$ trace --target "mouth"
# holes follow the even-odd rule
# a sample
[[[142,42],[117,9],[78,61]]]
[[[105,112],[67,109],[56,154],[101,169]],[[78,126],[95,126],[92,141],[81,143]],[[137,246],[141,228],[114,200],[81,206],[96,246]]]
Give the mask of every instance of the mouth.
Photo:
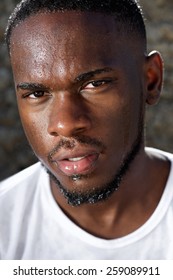
[[[62,173],[63,173],[68,176],[77,175],[75,174],[81,175],[85,175],[91,173],[96,165],[97,161],[98,161],[99,153],[93,152],[85,154],[77,154],[71,155],[61,158],[53,160],[56,164]]]

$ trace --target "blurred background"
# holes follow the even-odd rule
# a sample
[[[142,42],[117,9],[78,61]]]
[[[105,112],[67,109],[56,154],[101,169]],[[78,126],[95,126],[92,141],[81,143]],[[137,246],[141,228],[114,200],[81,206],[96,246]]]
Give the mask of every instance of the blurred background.
[[[159,104],[147,108],[146,129],[146,145],[158,148],[168,151],[173,152],[173,68],[173,0],[157,0],[153,1],[141,0],[140,2],[143,8],[146,21],[146,26],[148,34],[148,51],[155,49],[161,52],[163,58],[165,67],[164,86],[161,99]],[[6,47],[4,43],[4,32],[8,17],[16,4],[20,1],[16,0],[1,0],[0,3],[0,180],[1,180],[19,171],[35,162],[36,159],[28,144],[23,132],[20,122],[18,114],[12,76],[9,60]]]

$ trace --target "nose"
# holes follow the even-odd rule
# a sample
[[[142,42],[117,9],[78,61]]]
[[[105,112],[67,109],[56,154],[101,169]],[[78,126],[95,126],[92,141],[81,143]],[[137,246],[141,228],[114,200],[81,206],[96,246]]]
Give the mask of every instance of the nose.
[[[49,117],[48,133],[52,136],[56,136],[71,137],[82,133],[90,129],[91,127],[91,121],[89,111],[88,109],[82,100],[82,97],[74,97],[67,93],[68,94],[63,94],[56,99],[58,100],[54,100],[51,105]]]

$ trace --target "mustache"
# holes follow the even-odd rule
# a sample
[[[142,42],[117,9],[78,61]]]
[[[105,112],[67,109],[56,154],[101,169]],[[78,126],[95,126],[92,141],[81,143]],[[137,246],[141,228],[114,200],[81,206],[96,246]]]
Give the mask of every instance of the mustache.
[[[52,161],[52,157],[62,148],[71,150],[74,149],[77,144],[88,145],[94,147],[96,147],[100,149],[105,150],[105,145],[99,140],[95,138],[92,138],[88,136],[80,135],[81,136],[76,136],[71,139],[67,139],[65,138],[60,140],[58,144],[51,150],[47,157],[50,162]]]

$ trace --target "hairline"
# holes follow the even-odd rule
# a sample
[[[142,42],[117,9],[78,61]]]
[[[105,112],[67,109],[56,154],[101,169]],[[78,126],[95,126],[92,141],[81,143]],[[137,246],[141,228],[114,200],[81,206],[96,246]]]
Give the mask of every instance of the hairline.
[[[11,45],[11,38],[13,33],[16,28],[30,18],[37,15],[42,14],[46,14],[51,13],[55,14],[56,13],[60,13],[73,12],[77,14],[81,13],[98,14],[105,16],[112,17],[115,19],[115,23],[119,23],[121,27],[120,27],[123,31],[122,35],[123,34],[126,34],[126,36],[128,32],[126,27],[129,21],[130,20],[125,21],[122,17],[117,17],[116,12],[105,12],[88,10],[72,9],[61,9],[49,10],[49,8],[43,7],[45,8],[40,8],[40,10],[33,11],[33,12],[26,16],[22,19],[14,19],[13,23],[8,29],[8,25],[5,34],[5,38],[9,53],[10,53]],[[134,28],[130,30],[130,32],[129,36],[133,37],[132,38],[136,37],[139,40],[143,41],[144,47],[146,49],[147,42],[146,37],[146,33],[144,34],[140,34],[140,32],[136,29],[138,28]],[[145,28],[145,23],[144,26]]]

